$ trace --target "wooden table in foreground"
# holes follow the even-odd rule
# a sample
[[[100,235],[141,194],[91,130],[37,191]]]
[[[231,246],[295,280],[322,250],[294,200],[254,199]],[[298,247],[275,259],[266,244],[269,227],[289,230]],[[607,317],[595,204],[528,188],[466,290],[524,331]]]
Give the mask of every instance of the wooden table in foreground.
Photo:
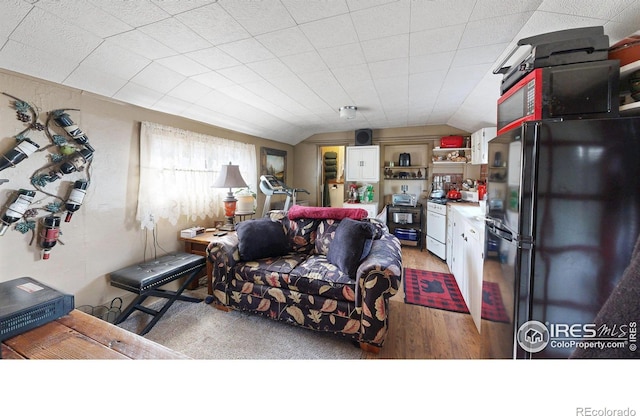
[[[190,359],[187,356],[95,317],[75,309],[65,316],[2,342],[1,349],[3,359]]]

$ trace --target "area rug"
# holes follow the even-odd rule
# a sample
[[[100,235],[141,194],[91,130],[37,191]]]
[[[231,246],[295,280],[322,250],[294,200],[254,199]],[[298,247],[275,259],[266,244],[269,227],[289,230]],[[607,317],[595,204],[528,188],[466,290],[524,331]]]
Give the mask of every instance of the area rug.
[[[452,274],[405,268],[404,273],[404,279],[405,303],[462,313],[470,313]],[[484,282],[483,287],[483,294],[482,319],[498,322],[510,322],[501,297],[498,285],[492,282]]]
[[[212,359],[231,360],[241,359],[250,360],[317,360],[358,359],[362,358],[362,351],[349,340],[330,334],[322,333],[271,320],[254,314],[235,311],[226,312],[215,309],[211,304],[182,302],[178,301],[171,306],[166,313],[144,337],[195,359],[208,360]],[[139,332],[152,317],[136,311],[124,322],[117,325],[132,332]],[[185,294],[202,298],[206,297],[206,289],[197,291],[185,291]],[[158,300],[148,306],[159,309],[165,300]]]

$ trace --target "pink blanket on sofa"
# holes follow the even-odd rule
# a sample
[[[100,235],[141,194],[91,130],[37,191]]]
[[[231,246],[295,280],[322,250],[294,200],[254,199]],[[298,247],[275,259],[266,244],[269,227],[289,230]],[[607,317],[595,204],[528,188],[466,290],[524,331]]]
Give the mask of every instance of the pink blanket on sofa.
[[[293,205],[288,212],[288,218],[291,220],[302,218],[321,219],[328,219],[341,220],[345,218],[348,218],[356,220],[362,220],[368,216],[368,212],[362,208],[344,208],[322,207],[309,207],[297,205]]]

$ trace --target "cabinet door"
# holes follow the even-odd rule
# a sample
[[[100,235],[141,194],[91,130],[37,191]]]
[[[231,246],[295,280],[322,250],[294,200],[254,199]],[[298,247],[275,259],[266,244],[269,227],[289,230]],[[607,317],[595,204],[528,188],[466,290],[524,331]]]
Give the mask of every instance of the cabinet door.
[[[466,302],[474,322],[479,332],[481,325],[482,293],[482,266],[483,248],[481,244],[481,237],[479,229],[468,225],[465,229],[464,267],[466,276]]]
[[[478,131],[471,134],[471,164],[481,164],[481,135],[482,137],[481,131]]]
[[[466,291],[466,287],[464,265],[464,224],[460,214],[454,209],[452,211],[453,223],[452,242],[453,248],[452,246],[451,272],[454,276],[460,290],[464,297]]]
[[[346,150],[345,176],[347,181],[364,182],[378,182],[380,170],[379,165],[379,146],[357,146],[353,147],[347,147]]]

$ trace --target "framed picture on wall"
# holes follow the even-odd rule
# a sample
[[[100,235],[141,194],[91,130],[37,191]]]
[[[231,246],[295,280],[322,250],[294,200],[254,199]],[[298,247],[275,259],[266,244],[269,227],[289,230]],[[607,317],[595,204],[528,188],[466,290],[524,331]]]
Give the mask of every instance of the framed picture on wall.
[[[269,148],[265,147],[261,147],[261,175],[273,175],[280,181],[286,184],[286,170],[287,168],[286,163],[287,151]]]

